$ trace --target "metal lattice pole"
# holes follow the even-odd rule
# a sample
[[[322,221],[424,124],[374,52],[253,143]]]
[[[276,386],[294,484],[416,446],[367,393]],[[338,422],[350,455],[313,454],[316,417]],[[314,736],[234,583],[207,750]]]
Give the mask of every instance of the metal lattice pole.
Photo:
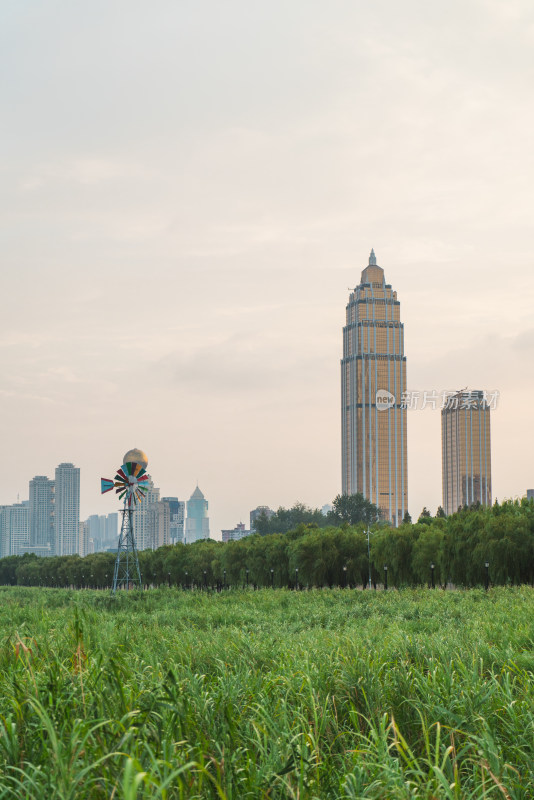
[[[125,500],[125,505],[121,512],[122,514],[122,521],[114,570],[113,582],[111,592],[113,594],[119,589],[123,589],[137,588],[142,591],[142,584],[133,526],[133,512],[131,508],[128,508]]]

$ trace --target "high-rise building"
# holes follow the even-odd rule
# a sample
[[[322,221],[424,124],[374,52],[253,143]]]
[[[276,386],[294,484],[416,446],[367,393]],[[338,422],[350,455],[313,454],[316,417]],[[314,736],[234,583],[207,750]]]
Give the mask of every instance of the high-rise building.
[[[80,556],[85,557],[85,556],[95,552],[94,541],[90,537],[90,524],[89,519],[85,521],[80,521],[79,526],[79,533],[78,552]]]
[[[72,463],[62,463],[55,469],[55,555],[72,555],[78,552],[79,546],[80,498],[80,469],[75,467]]]
[[[153,478],[148,474],[148,479],[146,484],[147,490],[142,501],[136,504],[133,516],[135,541],[137,549],[141,550],[154,548],[154,539],[153,518],[151,514],[153,504],[160,502],[160,489],[154,486]]]
[[[29,501],[22,501],[24,502],[1,507],[0,512],[0,557],[4,557],[12,555],[22,555],[30,550],[29,537],[30,530],[29,523]]]
[[[184,541],[185,501],[181,501],[176,497],[165,497],[161,499],[168,504],[170,513],[170,539],[172,544],[181,543]]]
[[[530,500],[534,500],[534,489],[528,489],[526,495],[527,499]]]
[[[442,463],[443,507],[447,515],[455,512],[461,507],[479,503],[483,505],[490,505],[492,501],[490,442],[490,410],[483,391],[462,391],[448,396],[441,413],[442,433]]]
[[[255,526],[256,520],[260,517],[264,515],[269,519],[273,516],[275,512],[271,508],[267,506],[259,506],[254,509],[250,511],[250,528],[251,532],[255,532]]]
[[[343,330],[343,358],[341,362],[342,445],[342,492],[347,495],[361,493],[380,509],[381,517],[396,526],[401,523],[408,506],[407,449],[407,418],[402,396],[406,391],[406,358],[404,354],[404,327],[400,320],[400,305],[396,292],[385,281],[384,270],[378,265],[372,249],[368,266],[363,269],[359,285],[351,292],[346,310],[346,324]]]
[[[118,543],[118,513],[114,512],[108,514],[106,518],[106,549],[112,548],[116,548]]]
[[[31,547],[40,554],[53,555],[55,546],[55,482],[44,476],[35,476],[29,483],[29,521],[30,529],[29,538]]]
[[[187,544],[203,539],[209,538],[208,503],[198,485],[187,502],[187,516],[186,523],[185,540]]]
[[[105,539],[106,537],[106,516],[93,514],[86,520],[88,532],[88,541],[92,541],[92,551],[97,552],[106,549]]]
[[[146,535],[147,547],[154,549],[170,544],[170,509],[168,503],[162,500],[151,503],[148,509],[146,524]]]

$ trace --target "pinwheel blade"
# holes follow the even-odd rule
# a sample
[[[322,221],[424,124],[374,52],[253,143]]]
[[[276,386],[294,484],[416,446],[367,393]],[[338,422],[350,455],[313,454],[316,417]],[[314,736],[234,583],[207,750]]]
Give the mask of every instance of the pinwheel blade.
[[[101,492],[102,494],[106,493],[110,491],[114,488],[114,481],[112,480],[101,478]]]

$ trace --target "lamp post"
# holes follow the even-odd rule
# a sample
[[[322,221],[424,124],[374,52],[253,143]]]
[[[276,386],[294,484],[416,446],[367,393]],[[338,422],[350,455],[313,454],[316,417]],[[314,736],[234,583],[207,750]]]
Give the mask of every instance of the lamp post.
[[[105,574],[106,583],[105,587],[107,590],[108,586],[108,573]]]
[[[369,589],[373,588],[372,587],[371,572],[370,549],[370,530],[368,526],[367,531],[367,544],[368,554],[369,576]]]
[[[343,588],[346,589],[347,587],[347,567],[345,564],[342,569],[343,571]]]
[[[295,568],[295,588],[297,592],[299,589],[299,580],[298,575],[299,571],[298,568],[299,567]]]
[[[249,570],[247,567],[246,572],[246,585],[248,589],[249,583]]]
[[[388,588],[388,566],[386,563],[384,566],[384,590],[387,590]]]
[[[270,569],[271,579],[271,588],[274,589],[274,569],[272,568]]]
[[[170,589],[170,572],[167,573],[168,577],[168,586]]]
[[[205,570],[203,571],[204,583],[204,588],[207,589],[207,571]]]
[[[186,569],[185,574],[185,588],[187,591],[188,587],[188,572]]]
[[[485,578],[485,590],[488,591],[489,587],[489,565],[490,567],[489,561],[485,561],[485,571],[486,569]]]
[[[226,589],[226,569],[224,569],[223,572],[223,589]]]
[[[431,586],[433,590],[435,587],[435,580],[434,575],[435,565],[433,561],[430,565],[431,573]]]

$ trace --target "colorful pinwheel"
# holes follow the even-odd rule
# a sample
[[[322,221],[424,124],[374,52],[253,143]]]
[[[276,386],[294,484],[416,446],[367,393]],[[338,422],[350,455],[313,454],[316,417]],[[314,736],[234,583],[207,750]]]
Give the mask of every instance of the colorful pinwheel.
[[[114,480],[105,479],[101,478],[101,494],[111,491],[114,487],[120,499],[124,499],[125,504],[130,508],[142,500],[148,491],[147,480],[148,482],[148,476],[143,466],[140,464],[132,462],[128,462],[122,465],[115,476]]]

